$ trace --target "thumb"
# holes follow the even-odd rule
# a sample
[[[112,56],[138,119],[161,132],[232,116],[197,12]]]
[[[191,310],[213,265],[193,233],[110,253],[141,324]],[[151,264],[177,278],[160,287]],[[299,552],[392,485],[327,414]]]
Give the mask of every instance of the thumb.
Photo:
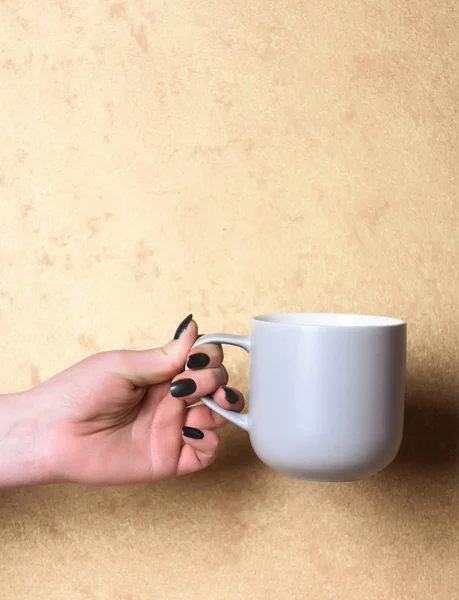
[[[198,335],[198,327],[191,314],[179,327],[178,333],[182,327],[180,337],[171,341],[159,348],[136,351],[121,351],[120,356],[120,365],[116,370],[124,377],[138,387],[143,387],[167,381],[183,371],[189,352]]]

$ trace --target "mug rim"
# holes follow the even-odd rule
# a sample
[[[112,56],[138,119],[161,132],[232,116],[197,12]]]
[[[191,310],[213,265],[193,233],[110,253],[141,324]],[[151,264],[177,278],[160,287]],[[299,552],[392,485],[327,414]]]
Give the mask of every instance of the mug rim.
[[[398,318],[378,315],[350,313],[310,312],[287,312],[285,313],[269,313],[257,315],[251,319],[256,322],[273,325],[315,328],[335,328],[339,329],[344,328],[386,328],[406,326],[406,321]]]

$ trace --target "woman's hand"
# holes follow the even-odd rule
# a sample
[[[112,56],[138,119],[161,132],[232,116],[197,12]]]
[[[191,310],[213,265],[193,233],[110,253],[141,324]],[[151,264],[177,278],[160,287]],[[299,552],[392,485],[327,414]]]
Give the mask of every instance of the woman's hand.
[[[240,412],[245,403],[240,392],[225,387],[229,376],[222,364],[223,354],[220,345],[203,345],[189,353],[197,337],[197,326],[190,315],[180,325],[173,340],[162,348],[142,351],[113,351],[94,354],[30,391],[0,398],[0,487],[37,483],[70,482],[105,485],[150,482],[198,471],[214,461],[218,445],[217,429],[226,423],[225,419],[201,404],[194,406],[202,395],[212,394],[220,406]],[[186,362],[189,370],[183,372]]]

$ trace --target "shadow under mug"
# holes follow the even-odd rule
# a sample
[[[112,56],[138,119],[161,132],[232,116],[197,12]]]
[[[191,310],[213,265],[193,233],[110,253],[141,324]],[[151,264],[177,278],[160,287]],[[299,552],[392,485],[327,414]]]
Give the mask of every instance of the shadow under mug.
[[[249,406],[247,414],[239,414],[218,406],[209,395],[201,399],[204,404],[230,421],[248,431],[253,450],[265,464],[289,477],[303,480],[337,482],[363,479],[385,468],[397,456],[403,433],[406,360],[406,323],[402,320],[386,317],[332,313],[293,313],[263,315],[252,318],[250,335],[210,334],[200,337],[193,347],[208,343],[220,343],[241,347],[250,353],[249,386]]]

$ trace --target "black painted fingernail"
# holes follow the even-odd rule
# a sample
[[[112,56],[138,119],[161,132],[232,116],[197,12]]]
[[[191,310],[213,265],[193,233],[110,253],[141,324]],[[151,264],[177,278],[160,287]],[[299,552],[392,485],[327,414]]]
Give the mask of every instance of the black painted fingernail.
[[[180,338],[185,332],[193,318],[193,314],[190,314],[181,322],[176,331],[174,335],[174,340],[176,340]]]
[[[236,392],[232,389],[228,387],[224,386],[223,385],[223,389],[225,393],[225,397],[227,401],[231,404],[235,404],[238,402],[239,398]]]
[[[194,439],[199,440],[204,438],[204,433],[200,430],[196,428],[190,427],[186,427],[186,426],[182,428],[182,436]]]
[[[181,379],[172,383],[170,387],[170,392],[173,397],[178,398],[188,396],[193,394],[197,390],[197,386],[194,380],[190,379]]]
[[[187,367],[190,369],[200,369],[204,368],[209,365],[210,361],[210,357],[204,353],[197,353],[189,356],[187,362]]]

